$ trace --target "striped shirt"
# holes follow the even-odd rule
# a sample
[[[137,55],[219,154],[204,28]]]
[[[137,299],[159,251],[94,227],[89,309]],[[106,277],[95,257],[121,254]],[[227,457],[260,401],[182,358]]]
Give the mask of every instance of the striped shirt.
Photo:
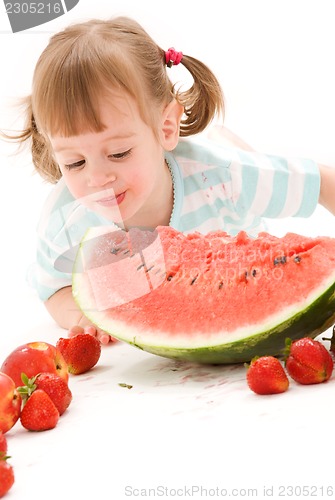
[[[174,190],[174,206],[169,225],[185,233],[196,231],[203,233],[221,229],[233,235],[244,229],[251,237],[266,229],[262,218],[274,218],[294,216],[307,217],[311,215],[317,206],[320,188],[320,180],[319,169],[314,161],[301,159],[290,159],[236,149],[228,149],[205,139],[182,140],[172,153],[166,153],[166,159],[172,175]],[[61,179],[50,194],[44,206],[38,229],[37,261],[30,274],[32,283],[42,300],[46,300],[58,290],[72,284],[72,266],[79,243],[89,227],[111,225],[111,221],[105,219],[82,205],[74,199]]]

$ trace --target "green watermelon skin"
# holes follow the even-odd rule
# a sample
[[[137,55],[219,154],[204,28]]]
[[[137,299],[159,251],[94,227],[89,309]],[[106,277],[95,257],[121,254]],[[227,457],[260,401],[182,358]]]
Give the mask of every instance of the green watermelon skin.
[[[290,338],[293,340],[305,337],[309,337],[314,338],[318,335],[326,330],[334,324],[335,320],[335,282],[328,290],[305,310],[301,311],[286,321],[273,328],[238,341],[219,345],[193,349],[189,348],[186,349],[160,346],[142,345],[136,343],[136,336],[133,342],[129,342],[134,346],[153,354],[169,358],[205,364],[230,364],[248,362],[255,356],[271,355],[279,357],[284,356],[285,342],[286,338]]]
[[[193,245],[186,248],[181,267],[176,264],[176,254],[184,248],[185,236],[170,228],[158,228],[164,252],[165,266],[162,283],[145,295],[141,287],[135,300],[104,310],[98,310],[105,307],[105,288],[111,280],[104,281],[108,274],[98,265],[105,264],[103,255],[106,245],[105,241],[93,245],[83,259],[84,244],[92,239],[92,233],[84,239],[76,261],[73,277],[73,295],[79,306],[90,321],[117,338],[153,354],[170,358],[208,364],[226,364],[248,362],[256,355],[283,355],[287,336],[293,340],[307,336],[313,338],[327,329],[335,322],[335,239],[329,238],[313,239],[290,234],[285,238],[279,239],[265,233],[255,240],[251,240],[243,233],[234,238],[223,233],[211,235],[205,238],[198,234],[188,235],[187,241]],[[225,295],[220,296],[233,303],[221,312],[214,313],[218,308],[217,268],[212,274],[208,274],[213,262],[208,267],[208,238],[215,251],[228,253],[228,249],[244,250],[237,262],[239,267],[248,266],[254,270],[256,265],[264,266],[262,279],[253,290],[251,284],[245,285],[243,272],[232,280],[225,282]],[[257,248],[283,248],[289,256],[290,262],[284,264],[276,262],[275,267],[287,273],[287,293],[283,283],[270,283],[266,274],[273,265],[273,253],[267,260],[262,253],[261,263],[254,259],[250,267],[250,252]],[[98,287],[97,301],[93,298],[90,277],[95,281],[103,279],[104,285]],[[296,304],[285,303],[286,297],[292,299],[291,288],[299,295]],[[236,263],[222,259],[219,275],[225,266],[231,270]],[[273,317],[262,317],[262,309],[275,313]],[[191,279],[194,275],[194,262],[197,255],[197,280]],[[186,328],[182,310],[188,308],[186,314],[188,327]],[[313,270],[306,276],[307,263]],[[225,314],[232,316],[225,326]],[[211,276],[208,282],[203,281],[203,276]],[[306,277],[307,291],[301,276]],[[96,269],[89,270],[92,260]],[[123,241],[123,250],[127,249],[127,242]],[[303,257],[298,262],[298,250]],[[198,290],[202,301],[197,302]],[[250,271],[246,281],[252,280]],[[184,308],[179,306],[184,299]],[[174,260],[170,258],[174,251]],[[213,305],[214,311],[209,308]]]

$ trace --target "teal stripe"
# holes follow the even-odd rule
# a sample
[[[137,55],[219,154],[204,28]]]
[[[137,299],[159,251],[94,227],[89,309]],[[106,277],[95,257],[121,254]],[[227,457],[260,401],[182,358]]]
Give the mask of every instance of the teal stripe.
[[[36,261],[38,265],[39,266],[47,273],[48,273],[50,277],[58,279],[66,279],[70,276],[71,278],[71,272],[68,273],[59,271],[54,267],[52,259],[48,259],[43,253],[38,250],[36,253]]]
[[[173,212],[171,216],[170,222],[170,226],[176,228],[174,229],[179,229],[180,215],[181,215],[184,199],[184,186],[182,174],[179,165],[176,160],[171,153],[166,152],[165,155],[167,161],[172,172],[174,187],[174,203]]]
[[[232,212],[234,212],[234,208],[232,202],[228,199],[223,200],[217,197],[215,201],[212,205],[203,205],[196,210],[188,213],[181,216],[180,222],[182,226],[187,230],[200,225],[207,220],[211,218],[218,218],[218,211],[222,209],[222,208],[226,208]]]
[[[257,216],[255,216],[251,224],[246,227],[245,224],[245,219],[241,219],[236,221],[236,219],[234,219],[230,216],[227,216],[223,217],[224,227],[228,228],[228,225],[233,225],[234,227],[233,228],[229,228],[229,234],[233,236],[238,235],[239,231],[243,230],[247,232],[250,237],[252,232],[253,228],[257,228],[258,229],[260,224],[262,221],[261,217]]]
[[[300,207],[295,216],[300,217],[308,217],[312,215],[317,205],[319,199],[320,191],[320,174],[319,169],[317,165],[314,161],[308,160],[303,160],[305,170],[306,174],[305,178],[303,198]]]
[[[57,249],[51,245],[56,243],[56,240],[49,244],[45,240],[41,239],[39,239],[37,243],[37,250],[38,254],[43,255],[50,260],[54,260],[59,256],[60,252],[68,250],[70,247],[69,243],[65,240],[63,242],[61,241],[57,241]],[[61,240],[58,238],[57,236],[57,240]],[[82,236],[84,235],[83,233]]]
[[[33,274],[31,278],[31,284],[35,289],[39,297],[43,301],[45,301],[58,290],[60,286],[57,280],[61,280],[62,284],[67,279],[70,287],[71,283],[71,273],[68,274],[55,270],[53,266],[49,260],[39,251],[37,251],[36,261],[36,265]],[[48,274],[50,279],[53,280],[54,287],[47,286],[40,281],[36,272],[38,267]]]
[[[202,172],[197,172],[184,178],[184,191],[185,195],[190,195],[196,192],[200,189],[202,190],[219,185],[222,185],[222,183],[228,182],[232,179],[230,173],[228,169],[218,168],[212,168],[214,169],[205,170]]]
[[[66,222],[64,214],[62,210],[63,209],[54,209],[51,213],[49,217],[49,220],[48,225],[45,232],[46,238],[47,238],[53,242],[59,233],[59,232],[63,231],[64,225]]]
[[[59,210],[59,209],[63,210],[66,206],[70,205],[69,208],[73,207],[72,203],[74,203],[74,207],[78,203],[72,195],[65,184],[65,182],[62,178],[58,183],[62,183],[61,190],[58,197],[54,202],[53,211]],[[56,189],[60,187],[58,184]]]
[[[38,296],[42,301],[45,301],[49,299],[57,290],[52,288],[50,288],[40,284],[37,284],[36,289]]]
[[[37,243],[40,252],[46,255],[50,255],[50,247],[44,240],[40,239],[39,239]]]
[[[225,206],[220,199],[216,199],[216,210],[211,211],[209,206],[204,205],[204,206],[197,210],[184,215],[181,217],[179,231],[190,231],[195,230],[204,222],[213,217],[218,218],[217,210]],[[229,234],[236,235],[239,231],[244,230],[247,232],[252,233],[254,228],[258,228],[262,220],[260,216],[255,216],[250,224],[246,226],[245,218],[235,219],[229,214],[220,216],[222,230],[228,230],[229,226]]]
[[[250,208],[255,198],[257,191],[257,187],[259,175],[259,168],[254,160],[253,155],[246,153],[242,151],[238,151],[239,156],[242,167],[241,175],[242,177],[241,194],[236,204],[236,210],[238,214],[246,214]]]
[[[274,174],[272,190],[272,196],[268,205],[263,214],[262,213],[263,217],[272,218],[278,217],[282,211],[286,202],[289,178],[289,173],[287,160],[279,157],[269,156],[270,161],[271,160],[274,167]]]

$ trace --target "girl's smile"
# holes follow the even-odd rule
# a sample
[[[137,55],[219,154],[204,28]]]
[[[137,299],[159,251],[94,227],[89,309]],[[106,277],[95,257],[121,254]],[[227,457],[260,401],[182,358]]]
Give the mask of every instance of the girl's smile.
[[[112,196],[100,199],[97,200],[96,203],[102,206],[107,207],[112,207],[118,205],[120,205],[124,199],[126,195],[126,191],[123,192],[114,196]]]

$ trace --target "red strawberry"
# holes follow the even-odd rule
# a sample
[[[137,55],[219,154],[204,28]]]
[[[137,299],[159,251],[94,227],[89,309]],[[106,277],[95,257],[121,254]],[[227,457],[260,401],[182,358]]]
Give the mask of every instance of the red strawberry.
[[[282,365],[278,359],[272,356],[263,356],[259,357],[253,358],[248,368],[247,375],[247,382],[251,390],[257,394],[264,395],[281,393],[287,391],[289,384],[289,380]]]
[[[13,467],[6,460],[10,457],[2,456],[4,457],[0,457],[0,498],[2,498],[10,489],[14,483],[14,474]]]
[[[1,430],[0,431],[0,459],[1,457],[1,456],[5,456],[7,452],[7,441],[5,435],[3,434]]]
[[[101,355],[101,342],[94,336],[86,333],[82,333],[69,338],[60,338],[56,345],[57,349],[61,352],[68,366],[69,373],[77,375],[86,372],[96,365]]]
[[[327,381],[331,376],[333,369],[333,360],[329,352],[321,342],[308,338],[303,338],[293,342],[289,339],[286,340],[287,350],[285,365],[288,373],[295,381],[301,384],[314,384]]]
[[[61,416],[69,406],[72,400],[72,394],[70,389],[67,384],[63,378],[55,374],[51,373],[42,373],[37,376],[35,383],[38,389],[44,390],[49,396],[52,400],[58,410]]]
[[[23,408],[20,418],[22,425],[27,429],[33,431],[41,431],[51,429],[55,427],[59,419],[59,413],[56,407],[46,392],[40,389],[36,389],[29,397]]]
[[[72,399],[72,394],[66,381],[61,377],[54,373],[48,373],[41,373],[29,379],[24,373],[21,376],[24,386],[18,387],[18,391],[24,400],[28,398],[33,393],[35,389],[42,389],[47,393],[55,405],[60,415],[62,415],[71,403]]]

